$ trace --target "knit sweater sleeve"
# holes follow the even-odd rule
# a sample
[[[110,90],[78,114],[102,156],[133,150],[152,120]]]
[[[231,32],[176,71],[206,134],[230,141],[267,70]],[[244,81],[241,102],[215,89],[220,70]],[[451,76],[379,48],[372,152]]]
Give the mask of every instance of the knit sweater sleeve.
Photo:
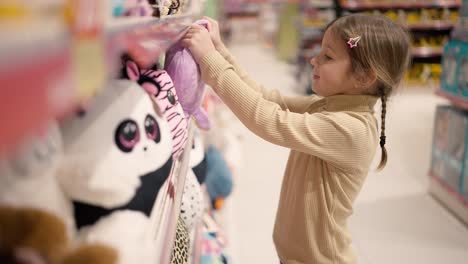
[[[247,85],[247,86],[256,91],[261,93],[266,100],[279,104],[283,110],[289,109],[290,111],[298,113],[303,113],[307,111],[308,106],[314,102],[319,100],[319,97],[315,95],[307,96],[286,96],[282,95],[279,91],[264,88],[264,87],[256,82],[237,62],[234,57],[225,46],[219,49],[219,53],[223,56],[224,59],[232,65],[234,70],[242,81],[244,81]]]
[[[210,85],[245,126],[258,136],[272,143],[312,155],[341,168],[353,168],[357,156],[366,154],[359,150],[360,142],[365,139],[366,126],[365,121],[355,118],[344,112],[331,113],[323,112],[300,114],[281,109],[278,104],[266,100],[263,94],[256,90],[250,89],[248,84],[241,79],[232,65],[223,58],[221,54],[215,51],[208,54],[203,58],[200,64],[204,81]]]

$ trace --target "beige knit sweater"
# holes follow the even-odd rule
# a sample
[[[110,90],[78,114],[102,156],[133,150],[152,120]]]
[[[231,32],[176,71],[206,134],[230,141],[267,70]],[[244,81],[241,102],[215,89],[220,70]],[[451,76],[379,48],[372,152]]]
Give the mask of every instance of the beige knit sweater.
[[[378,98],[371,96],[359,96],[339,95],[322,98],[315,96],[285,97],[274,91],[266,90],[257,84],[239,67],[226,49],[214,51],[206,55],[200,63],[203,78],[216,92],[246,127],[260,137],[272,143],[292,149],[289,158],[283,181],[273,237],[279,257],[284,264],[309,263],[314,264],[337,263],[356,263],[347,226],[347,220],[353,211],[353,204],[365,180],[378,145],[378,125],[372,111]]]

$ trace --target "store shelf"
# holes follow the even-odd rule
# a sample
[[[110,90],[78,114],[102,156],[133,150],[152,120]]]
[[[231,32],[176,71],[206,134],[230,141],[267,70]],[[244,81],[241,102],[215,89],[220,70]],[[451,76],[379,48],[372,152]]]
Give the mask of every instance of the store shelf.
[[[223,10],[226,16],[232,18],[241,18],[252,17],[256,17],[260,15],[261,8],[259,4],[255,3],[225,3],[224,10]]]
[[[0,155],[10,150],[29,135],[36,133],[50,120],[66,115],[77,108],[78,100],[78,89],[76,81],[75,63],[72,58],[74,45],[73,37],[63,23],[51,21],[32,26],[21,28],[9,26],[0,29],[10,37],[1,40],[0,46],[0,77],[2,100],[0,107],[0,118],[2,125],[0,132]],[[103,39],[105,54],[101,54],[109,77],[115,77],[118,73],[119,62],[122,52],[128,51],[132,57],[141,67],[150,66],[171,46],[180,39],[195,19],[196,14],[179,16],[171,16],[161,19],[145,17],[115,19],[105,25]]]
[[[438,89],[436,92],[436,94],[451,101],[452,104],[457,107],[461,109],[468,110],[468,99],[463,99],[455,95],[454,95],[442,90],[443,89]]]
[[[412,54],[413,58],[423,58],[436,57],[440,57],[443,53],[443,47],[415,47],[413,48],[412,49]]]
[[[188,136],[184,152],[180,159],[174,163],[170,176],[168,177],[168,181],[174,181],[176,186],[165,185],[167,189],[160,189],[167,194],[173,192],[176,196],[172,198],[165,194],[162,201],[160,204],[155,204],[151,217],[154,227],[151,234],[156,240],[158,246],[157,248],[161,250],[159,255],[160,257],[160,263],[170,263],[172,248],[176,233],[176,227],[180,212],[180,207],[182,200],[183,192],[186,178],[189,168],[190,156],[193,139],[193,124],[189,123]],[[170,189],[174,187],[174,191]],[[169,244],[168,241],[172,241]]]
[[[424,23],[420,23],[408,24],[407,27],[412,30],[449,30],[453,28],[454,28],[455,25],[456,24],[450,21],[432,21],[430,22]]]
[[[453,213],[461,220],[466,224],[468,224],[468,199],[467,199],[454,190],[447,184],[441,179],[431,173],[430,172],[430,177],[429,192],[446,207]]]
[[[143,68],[149,68],[155,63],[158,57],[164,53],[171,46],[179,40],[188,29],[190,25],[196,18],[196,14],[188,14],[190,15],[170,16],[159,19],[149,17],[123,18],[115,19],[108,23],[105,28],[106,35],[107,47],[111,48],[110,59],[115,58],[119,58],[123,50],[128,51],[134,60]]]
[[[343,9],[354,11],[353,10],[379,9],[403,9],[420,8],[441,7],[452,8],[456,8],[461,6],[460,1],[454,0],[443,0],[421,1],[372,1],[353,1],[341,0],[340,2]]]
[[[330,9],[335,8],[333,1],[321,1],[313,2],[307,1],[306,3],[302,4],[302,7],[308,9]]]

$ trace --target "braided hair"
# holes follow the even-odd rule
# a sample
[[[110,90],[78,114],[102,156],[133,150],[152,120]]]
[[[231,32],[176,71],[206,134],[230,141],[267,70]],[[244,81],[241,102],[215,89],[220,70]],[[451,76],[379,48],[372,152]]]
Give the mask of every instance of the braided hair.
[[[376,85],[371,87],[370,94],[380,97],[382,102],[380,146],[382,151],[382,155],[380,163],[377,169],[379,171],[383,169],[387,163],[386,135],[385,130],[386,126],[387,102],[392,93],[399,85],[410,62],[410,36],[406,28],[399,24],[382,15],[354,14],[338,18],[327,26],[327,30],[331,30],[345,42],[359,35],[360,39],[358,48],[353,48],[347,49],[351,62],[351,67],[354,73],[366,73],[373,72],[377,76]]]
[[[386,121],[386,117],[387,97],[387,93],[384,89],[380,89],[381,93],[380,95],[382,104],[381,121],[381,134],[380,138],[381,156],[381,160],[377,169],[379,171],[381,171],[386,165],[388,157],[386,147],[385,149],[386,140],[385,127]]]

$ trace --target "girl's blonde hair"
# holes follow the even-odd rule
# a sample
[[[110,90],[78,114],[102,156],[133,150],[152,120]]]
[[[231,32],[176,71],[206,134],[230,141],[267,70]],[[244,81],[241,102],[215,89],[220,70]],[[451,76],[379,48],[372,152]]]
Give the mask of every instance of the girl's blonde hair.
[[[332,22],[327,26],[327,30],[331,30],[337,37],[341,37],[346,44],[350,38],[361,37],[356,47],[347,49],[350,56],[353,73],[358,74],[375,74],[376,78],[376,85],[367,93],[381,97],[382,102],[380,147],[381,145],[382,155],[378,170],[382,170],[385,166],[387,162],[387,152],[385,146],[386,137],[385,134],[385,123],[387,99],[399,84],[410,62],[410,38],[406,29],[400,25],[383,16],[378,15],[358,14],[355,14],[339,18]]]

